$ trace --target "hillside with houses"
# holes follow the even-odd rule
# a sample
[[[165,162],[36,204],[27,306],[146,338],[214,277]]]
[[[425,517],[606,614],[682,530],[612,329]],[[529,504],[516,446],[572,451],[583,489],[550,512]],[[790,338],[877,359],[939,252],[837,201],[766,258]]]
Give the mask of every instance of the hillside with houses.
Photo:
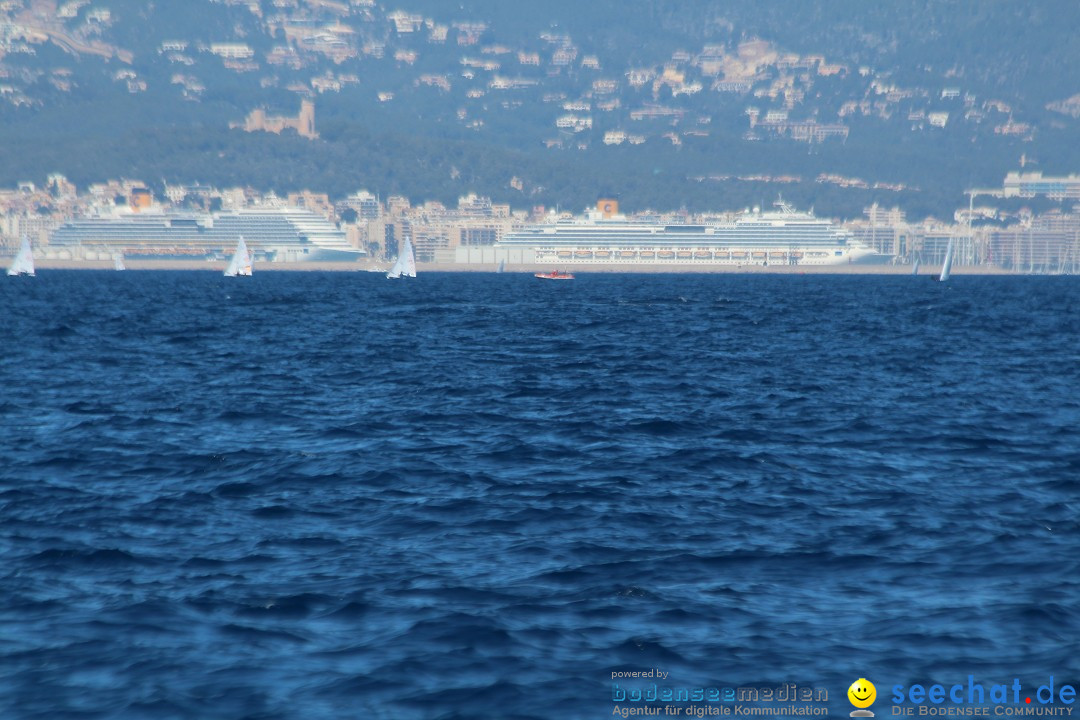
[[[82,185],[115,175],[160,178],[162,182],[241,184],[283,193],[311,186],[339,195],[361,186],[417,198],[449,199],[477,191],[504,203],[584,206],[600,192],[620,194],[626,207],[722,209],[757,203],[778,193],[833,214],[853,216],[871,202],[903,207],[911,216],[949,215],[967,188],[990,183],[1019,166],[1069,173],[1080,163],[1080,76],[1050,70],[1072,65],[1080,51],[1068,33],[1080,18],[1076,4],[1050,1],[1019,17],[1009,6],[962,8],[952,2],[834,4],[832,14],[784,3],[635,2],[511,4],[488,1],[457,5],[425,0],[398,6],[367,0],[205,0],[149,4],[136,0],[1,0],[0,5],[0,119],[9,137],[0,150],[0,183],[8,185],[60,172]]]

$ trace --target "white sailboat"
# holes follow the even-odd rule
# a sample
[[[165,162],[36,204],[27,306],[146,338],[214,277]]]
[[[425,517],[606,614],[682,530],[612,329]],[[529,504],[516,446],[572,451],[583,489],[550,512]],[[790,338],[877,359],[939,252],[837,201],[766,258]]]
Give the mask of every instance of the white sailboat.
[[[416,265],[412,244],[407,236],[404,240],[403,246],[395,264],[385,276],[389,279],[394,279],[404,277],[416,277]]]
[[[954,243],[952,238],[950,238],[947,248],[945,258],[941,272],[938,278],[939,281],[946,281],[949,279],[951,272],[951,268],[954,250]]]
[[[917,257],[916,259],[913,268],[912,275],[918,275],[920,266],[920,261]]]
[[[8,276],[26,275],[31,276],[35,275],[32,251],[27,235],[23,235],[22,239],[22,243],[19,251],[7,272]]]
[[[126,268],[123,259],[123,255],[122,253],[114,257],[114,269],[117,271],[122,271],[126,270]]]
[[[497,269],[497,273],[503,273],[505,270],[505,259],[501,259]]]
[[[238,242],[235,252],[228,266],[224,272],[225,277],[248,276],[252,276],[252,260],[242,236],[240,236]]]

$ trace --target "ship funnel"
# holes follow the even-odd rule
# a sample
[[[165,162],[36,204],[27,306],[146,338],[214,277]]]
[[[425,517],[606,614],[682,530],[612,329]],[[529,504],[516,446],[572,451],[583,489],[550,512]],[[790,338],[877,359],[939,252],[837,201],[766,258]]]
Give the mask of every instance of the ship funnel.
[[[129,206],[133,212],[138,212],[144,209],[150,208],[152,204],[153,198],[151,191],[145,188],[132,188],[128,202]]]
[[[618,200],[615,198],[609,198],[601,197],[597,203],[597,211],[601,214],[603,218],[608,219],[619,213],[618,206]]]

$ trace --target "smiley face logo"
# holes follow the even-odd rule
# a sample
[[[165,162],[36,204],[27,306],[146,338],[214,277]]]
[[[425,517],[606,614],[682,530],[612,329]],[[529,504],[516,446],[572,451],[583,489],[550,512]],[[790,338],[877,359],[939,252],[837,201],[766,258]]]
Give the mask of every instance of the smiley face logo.
[[[873,704],[876,698],[876,688],[872,683],[864,678],[860,678],[851,685],[848,690],[848,697],[850,702],[857,708],[864,709]]]

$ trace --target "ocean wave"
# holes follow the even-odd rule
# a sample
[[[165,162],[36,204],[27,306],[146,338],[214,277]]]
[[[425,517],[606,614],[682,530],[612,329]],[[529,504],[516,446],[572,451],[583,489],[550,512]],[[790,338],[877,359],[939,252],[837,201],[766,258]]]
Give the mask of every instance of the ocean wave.
[[[841,699],[852,678],[1058,677],[1072,673],[1071,640],[1080,629],[1077,606],[1078,366],[1075,280],[1036,284],[1025,278],[963,278],[947,291],[886,276],[583,275],[569,288],[536,287],[529,277],[431,273],[406,286],[349,273],[265,273],[240,289],[209,273],[57,273],[32,291],[2,288],[11,321],[0,325],[5,385],[0,463],[1,588],[0,713],[7,717],[291,717],[454,718],[594,717],[611,714],[610,672],[662,667],[676,684],[753,682],[768,685],[793,677],[827,685]]]

